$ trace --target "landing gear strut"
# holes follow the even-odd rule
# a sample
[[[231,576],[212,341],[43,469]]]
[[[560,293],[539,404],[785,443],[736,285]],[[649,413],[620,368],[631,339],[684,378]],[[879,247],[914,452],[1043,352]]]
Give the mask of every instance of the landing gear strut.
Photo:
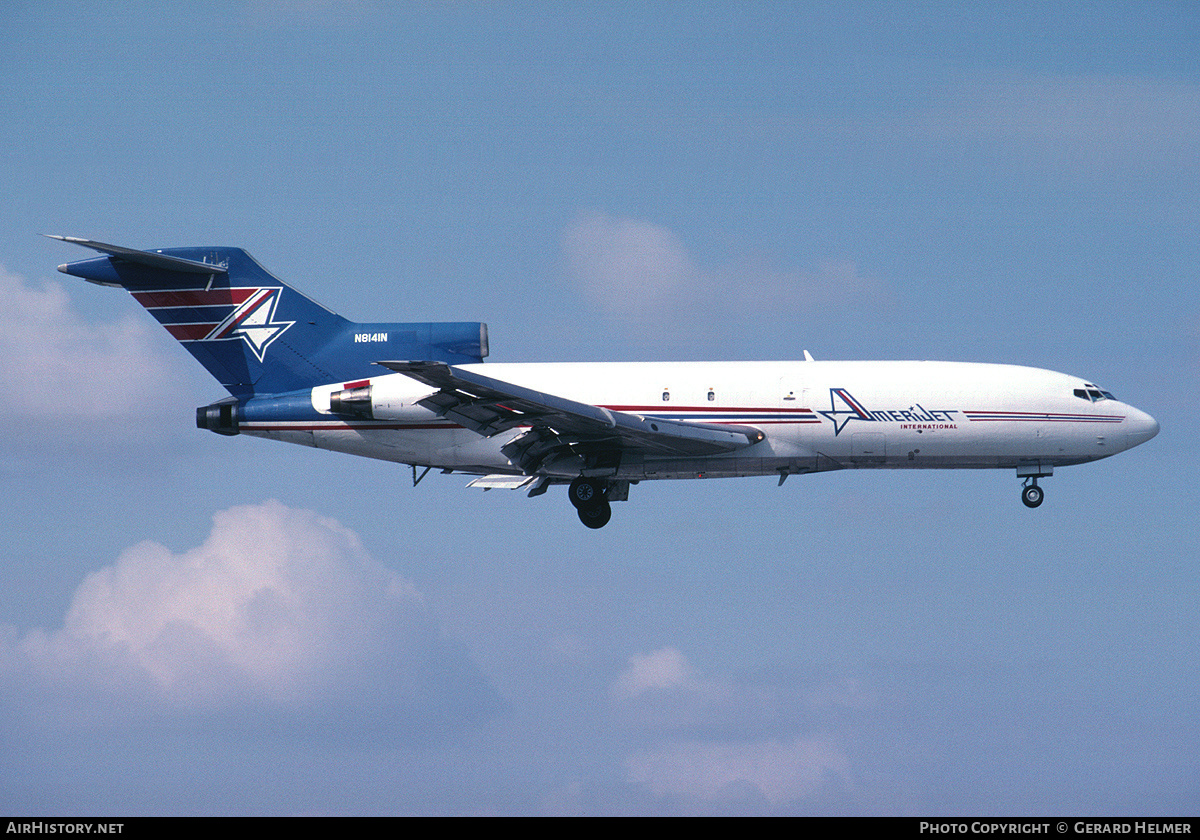
[[[1021,496],[1023,504],[1027,507],[1032,509],[1041,505],[1044,499],[1044,492],[1038,484],[1038,479],[1053,476],[1053,465],[1042,462],[1035,462],[1019,465],[1016,470],[1017,478],[1024,479]]]
[[[611,507],[607,497],[609,488],[606,483],[586,477],[579,477],[570,484],[568,492],[570,502],[576,508],[580,521],[589,528],[598,529],[607,524],[611,517]]]

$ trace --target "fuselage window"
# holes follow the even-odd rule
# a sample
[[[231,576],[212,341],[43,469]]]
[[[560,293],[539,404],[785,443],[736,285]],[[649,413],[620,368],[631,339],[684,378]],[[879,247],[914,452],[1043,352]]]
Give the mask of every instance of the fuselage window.
[[[714,390],[710,389],[707,393],[707,400],[711,402],[711,401],[715,401],[715,394]]]
[[[662,394],[662,400],[665,402],[670,400],[670,395],[668,390],[664,390]]]

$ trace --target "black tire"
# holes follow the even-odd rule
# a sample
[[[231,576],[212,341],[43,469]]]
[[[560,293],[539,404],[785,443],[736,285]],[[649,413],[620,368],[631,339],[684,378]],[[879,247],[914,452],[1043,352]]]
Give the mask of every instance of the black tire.
[[[589,528],[594,529],[598,529],[603,527],[611,520],[611,506],[607,501],[603,501],[599,504],[587,507],[579,508],[577,512],[582,523]]]
[[[1035,508],[1041,505],[1044,499],[1044,491],[1038,485],[1030,485],[1022,489],[1022,502],[1029,508]]]
[[[578,510],[582,510],[586,508],[599,506],[605,502],[604,486],[596,480],[584,477],[576,478],[570,485],[568,493],[571,504]]]

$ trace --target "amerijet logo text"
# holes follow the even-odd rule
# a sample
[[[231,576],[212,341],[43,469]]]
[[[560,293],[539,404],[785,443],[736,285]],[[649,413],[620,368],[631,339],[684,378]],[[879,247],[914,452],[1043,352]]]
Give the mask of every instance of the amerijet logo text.
[[[818,412],[834,424],[835,437],[852,421],[875,422],[900,422],[902,429],[930,430],[957,429],[957,422],[953,416],[959,411],[942,409],[934,410],[926,409],[919,404],[915,404],[904,410],[869,410],[844,388],[830,388],[831,410]]]
[[[169,290],[136,292],[132,295],[177,339],[183,342],[233,340],[243,340],[261,363],[270,344],[296,322],[276,320],[276,309],[282,293],[282,287],[231,287],[200,290]]]

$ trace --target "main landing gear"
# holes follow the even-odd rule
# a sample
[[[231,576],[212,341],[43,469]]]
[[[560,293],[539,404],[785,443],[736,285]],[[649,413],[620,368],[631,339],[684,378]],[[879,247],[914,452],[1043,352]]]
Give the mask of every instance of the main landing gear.
[[[580,476],[569,485],[568,493],[571,504],[575,507],[582,523],[589,528],[598,529],[607,524],[611,517],[611,507],[608,498],[609,486],[604,481]]]

